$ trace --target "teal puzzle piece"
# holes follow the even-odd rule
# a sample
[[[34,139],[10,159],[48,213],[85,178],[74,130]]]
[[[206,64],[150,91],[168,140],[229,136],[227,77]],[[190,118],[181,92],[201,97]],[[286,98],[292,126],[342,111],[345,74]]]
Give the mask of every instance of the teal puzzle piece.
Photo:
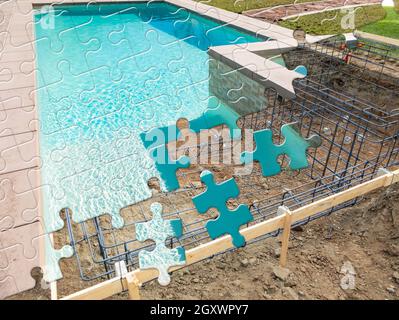
[[[190,129],[197,133],[202,129],[209,129],[221,125],[226,125],[230,130],[230,137],[235,140],[241,138],[241,131],[237,124],[237,122],[240,117],[240,115],[233,110],[225,106],[221,105],[215,108],[209,108],[198,118],[190,121]]]
[[[145,241],[151,238],[155,243],[155,249],[152,251],[141,250],[139,253],[139,265],[141,269],[149,269],[154,268],[159,270],[158,282],[162,285],[168,285],[170,282],[170,276],[168,272],[168,269],[173,266],[184,265],[186,262],[185,251],[183,247],[178,247],[170,249],[165,246],[165,242],[168,237],[173,237],[180,238],[182,235],[182,223],[181,219],[165,220],[162,217],[162,205],[159,203],[154,203],[150,206],[153,213],[153,219],[150,221],[135,224],[136,230],[136,239],[139,241]]]
[[[189,121],[189,127],[192,132],[198,133],[202,130],[210,129],[211,128],[222,125],[226,125],[230,131],[230,135],[232,139],[237,139],[241,138],[241,130],[236,123],[241,116],[233,110],[224,105],[220,105],[214,108],[209,108],[197,118],[193,119]],[[154,128],[146,132],[141,133],[140,137],[146,149],[151,149],[163,144],[167,144],[172,141],[175,141],[180,138],[181,134],[180,129],[174,124],[164,127]]]
[[[306,139],[302,137],[296,123],[282,125],[281,130],[282,134],[285,138],[285,141],[279,145],[275,145],[272,140],[273,136],[272,130],[268,129],[261,130],[254,133],[254,137],[256,144],[255,150],[251,152],[243,152],[241,155],[241,162],[247,164],[255,160],[259,162],[261,166],[263,176],[272,176],[281,173],[281,167],[277,160],[279,156],[285,154],[290,158],[289,166],[292,170],[296,170],[306,168],[308,165],[306,150],[311,147],[316,148],[321,145],[321,138],[317,135],[313,135]]]
[[[230,234],[232,238],[232,242],[235,247],[241,247],[245,246],[245,238],[240,234],[239,229],[240,226],[248,223],[254,219],[250,212],[248,207],[244,204],[240,204],[235,210],[228,210],[227,208],[220,212],[218,219],[207,221],[206,227],[211,238],[211,239],[215,239],[221,236],[226,234]]]
[[[300,74],[306,77],[308,73],[307,68],[305,66],[301,65],[298,66],[293,70]]]
[[[196,208],[199,213],[203,213],[207,212],[211,207],[216,208],[219,212],[223,211],[226,207],[226,203],[228,199],[238,197],[239,193],[239,189],[234,179],[232,178],[221,183],[215,183],[213,174],[209,171],[205,170],[200,175],[201,180],[207,187],[206,191],[192,198],[194,204]]]
[[[176,160],[172,160],[169,155],[166,145],[161,145],[154,148],[149,151],[151,157],[154,161],[157,169],[165,185],[166,191],[171,191],[175,190],[179,188],[179,184],[176,175],[176,171],[180,168],[185,168],[189,167],[190,163],[190,158],[186,156],[182,156]]]
[[[233,246],[240,247],[245,246],[245,238],[240,234],[239,230],[240,226],[250,222],[253,218],[247,206],[243,204],[239,205],[235,210],[229,210],[226,205],[226,201],[231,198],[236,198],[239,194],[239,189],[234,179],[232,178],[219,184],[215,183],[213,174],[209,171],[206,170],[201,173],[201,181],[208,187],[204,192],[192,198],[193,202],[199,213],[204,213],[211,208],[215,208],[219,211],[219,215],[217,219],[211,220],[206,223],[206,227],[210,237],[214,239],[225,234],[231,234]]]

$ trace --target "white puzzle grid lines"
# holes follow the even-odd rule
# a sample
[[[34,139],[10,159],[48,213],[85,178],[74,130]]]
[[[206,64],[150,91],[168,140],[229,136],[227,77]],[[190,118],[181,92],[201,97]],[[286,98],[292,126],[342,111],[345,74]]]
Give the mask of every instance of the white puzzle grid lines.
[[[12,200],[17,206],[17,213],[12,216],[7,213],[1,216],[1,228],[15,231],[26,223],[37,225],[36,238],[47,239],[47,232],[57,231],[64,226],[58,214],[62,208],[69,207],[74,213],[74,220],[79,222],[107,212],[113,216],[115,226],[123,226],[118,211],[127,205],[151,197],[149,188],[142,188],[141,193],[132,188],[132,180],[144,186],[151,177],[157,176],[157,171],[144,153],[130,151],[142,143],[129,131],[130,127],[125,124],[118,128],[107,128],[103,123],[109,123],[109,118],[121,116],[127,118],[133,116],[126,104],[131,103],[137,106],[140,116],[138,123],[141,130],[149,129],[157,114],[150,110],[154,104],[175,106],[174,113],[190,101],[179,99],[179,93],[189,90],[193,91],[198,100],[207,105],[209,97],[204,87],[205,78],[198,78],[199,73],[180,66],[181,60],[185,57],[182,49],[183,41],[170,41],[168,35],[160,35],[158,30],[150,28],[145,33],[145,39],[166,40],[160,44],[173,53],[166,70],[170,76],[187,76],[187,81],[178,86],[170,86],[170,95],[147,96],[139,102],[132,87],[120,87],[126,79],[123,71],[126,64],[131,63],[137,66],[138,76],[146,76],[145,86],[155,85],[163,79],[154,66],[158,60],[145,60],[145,54],[153,52],[151,46],[139,48],[132,46],[124,35],[125,27],[121,24],[107,34],[108,44],[116,53],[118,48],[126,45],[128,54],[113,63],[101,58],[101,51],[106,45],[96,37],[84,38],[89,33],[78,33],[86,27],[90,30],[90,21],[86,20],[59,32],[55,40],[37,31],[38,22],[33,20],[32,4],[20,1],[8,1],[1,4],[1,9],[9,19],[3,19],[2,37],[5,41],[1,52],[2,80],[1,100],[2,104],[2,151],[2,200],[8,203],[7,196],[12,194]],[[67,47],[61,40],[71,32],[85,49],[79,63],[85,67],[77,71],[74,67],[75,55],[63,57]],[[93,95],[97,90],[109,95],[100,79],[108,78],[117,88],[112,94],[114,104],[105,106],[101,104],[102,97]],[[36,54],[41,52],[39,48],[52,54],[55,58],[55,67],[43,72],[37,64]],[[76,110],[81,105],[87,106],[86,120],[78,123],[73,121]],[[139,168],[145,168],[145,174],[139,176],[130,170],[130,162],[139,163]],[[196,4],[207,13],[218,16],[222,10]],[[68,87],[73,81],[83,85],[72,95],[68,94]],[[43,114],[42,106],[38,112],[37,104],[43,105],[43,99],[48,102],[52,112]],[[91,198],[84,197],[76,191],[76,186],[91,193]],[[110,133],[115,135],[115,139],[107,144],[100,140]],[[245,43],[230,50],[232,56],[236,50],[241,52],[249,45]],[[261,71],[258,65],[250,63],[246,67],[253,72]],[[239,17],[229,13],[222,18],[232,22]],[[45,278],[50,281],[60,277],[59,273],[53,272]],[[281,36],[294,47],[296,41],[285,34]],[[1,243],[3,251],[21,243],[6,244]],[[43,151],[47,142],[55,147],[49,152]],[[74,146],[72,141],[89,141],[88,144]],[[29,199],[28,207],[18,207],[25,199]],[[91,210],[79,210],[88,203],[92,203]],[[71,255],[70,249],[66,248],[61,256]],[[52,202],[48,203],[48,197],[43,198],[41,194],[51,195]],[[204,62],[194,65],[200,69],[204,67]],[[50,211],[39,217],[39,210]],[[268,31],[270,24],[265,24],[267,29],[258,31]],[[289,82],[299,75],[295,73]],[[23,120],[14,122],[13,117]],[[274,41],[275,49],[280,46]],[[272,65],[282,70],[286,68]],[[244,28],[248,22],[242,22]]]

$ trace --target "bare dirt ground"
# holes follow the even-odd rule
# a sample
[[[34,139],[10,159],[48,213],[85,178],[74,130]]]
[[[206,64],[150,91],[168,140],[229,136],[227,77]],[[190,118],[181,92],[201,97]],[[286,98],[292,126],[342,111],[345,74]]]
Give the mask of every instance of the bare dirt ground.
[[[341,210],[311,223],[298,230],[292,232],[290,241],[288,271],[278,268],[279,244],[277,237],[263,240],[236,251],[224,254],[173,273],[171,284],[167,287],[162,287],[155,281],[147,284],[141,289],[142,299],[320,299],[399,299],[399,184],[366,196],[357,206]],[[63,269],[66,279],[60,283],[59,292],[63,295],[80,289],[88,285]],[[50,295],[49,290],[43,290],[39,285],[35,288],[10,299],[49,299]],[[354,289],[346,289],[349,282],[344,280],[352,276]],[[127,299],[127,294],[123,293],[112,297],[112,299]],[[351,272],[342,269],[348,264],[354,268]]]
[[[172,284],[164,289],[154,282],[145,287],[142,292],[143,298],[152,299],[399,299],[399,293],[399,185],[370,196],[357,206],[343,210],[305,226],[302,231],[293,231],[291,238],[288,267],[291,272],[287,277],[278,266],[279,247],[278,238],[261,241],[235,253],[228,253],[178,272],[174,274]],[[352,290],[341,289],[341,281],[345,274],[341,273],[342,266],[349,260],[356,273],[354,277],[356,287]]]

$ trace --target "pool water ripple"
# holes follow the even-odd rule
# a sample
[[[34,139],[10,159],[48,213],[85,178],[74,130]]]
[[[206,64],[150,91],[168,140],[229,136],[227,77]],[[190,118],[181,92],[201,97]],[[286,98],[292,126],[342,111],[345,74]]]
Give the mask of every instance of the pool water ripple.
[[[59,210],[67,207],[72,210],[74,221],[80,222],[104,213],[112,214],[114,226],[121,226],[123,222],[119,218],[119,209],[152,196],[146,182],[152,177],[160,177],[139,134],[154,127],[169,126],[182,117],[192,120],[200,117],[210,105],[224,105],[209,94],[209,57],[207,52],[208,46],[259,41],[263,40],[174,6],[163,3],[137,3],[131,4],[57,6],[54,29],[46,29],[40,24],[43,14],[36,14],[35,32],[37,41],[38,65],[37,83],[39,113],[41,122],[40,143],[42,162],[42,181],[45,186],[43,195],[45,224],[49,232],[62,228]],[[164,191],[166,186],[161,182]]]

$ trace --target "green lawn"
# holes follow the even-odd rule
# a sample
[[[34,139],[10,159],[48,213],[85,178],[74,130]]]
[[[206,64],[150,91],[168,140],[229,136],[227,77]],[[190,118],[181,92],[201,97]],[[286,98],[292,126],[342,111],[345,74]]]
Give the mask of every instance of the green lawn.
[[[302,29],[310,34],[316,34],[318,35],[344,33],[354,31],[351,29],[342,29],[341,22],[345,14],[338,10],[333,10],[315,14],[307,15],[292,19],[280,22],[280,25],[292,29]],[[355,28],[358,29],[373,22],[375,22],[384,18],[386,14],[384,8],[380,5],[373,6],[358,7],[355,11]]]
[[[366,32],[387,37],[399,39],[399,13],[395,12],[394,7],[384,7],[386,14],[385,18],[376,22],[364,26],[359,30]]]
[[[239,13],[247,10],[263,8],[271,7],[279,5],[291,4],[295,3],[310,2],[311,0],[253,0],[195,0],[199,2],[217,7],[234,12]],[[322,1],[320,0],[312,0],[314,3],[316,1]]]

